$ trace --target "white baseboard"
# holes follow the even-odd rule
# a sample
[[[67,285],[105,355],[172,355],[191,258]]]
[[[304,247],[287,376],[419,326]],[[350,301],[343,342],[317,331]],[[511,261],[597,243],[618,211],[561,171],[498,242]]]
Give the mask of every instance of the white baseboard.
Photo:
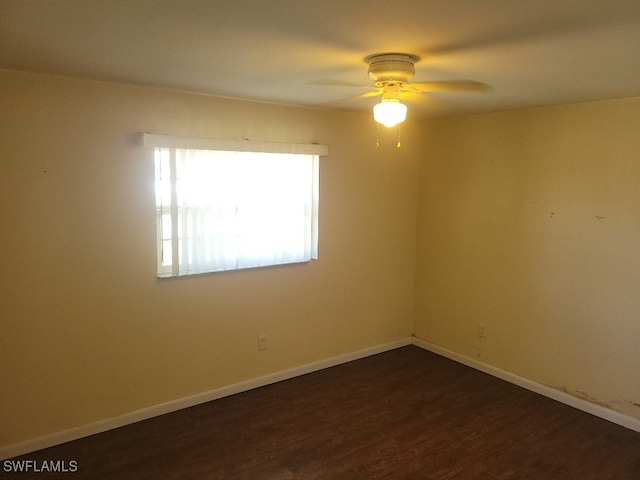
[[[589,402],[552,388],[513,374],[414,337],[397,341],[338,356],[263,376],[216,389],[131,412],[123,415],[98,421],[79,427],[51,434],[0,448],[0,460],[11,458],[117,428],[151,418],[285,380],[412,344],[419,347],[547,397],[640,433],[640,420]]]
[[[274,373],[187,397],[171,401],[135,411],[119,416],[98,421],[79,427],[51,434],[11,445],[0,447],[0,460],[11,458],[99,433],[186,408],[274,383],[317,371],[412,344],[411,337],[401,340],[334,357]]]
[[[640,420],[590,402],[555,389],[532,381],[500,369],[427,342],[412,336],[412,344],[419,347],[506,381],[531,391],[601,418],[640,433]]]

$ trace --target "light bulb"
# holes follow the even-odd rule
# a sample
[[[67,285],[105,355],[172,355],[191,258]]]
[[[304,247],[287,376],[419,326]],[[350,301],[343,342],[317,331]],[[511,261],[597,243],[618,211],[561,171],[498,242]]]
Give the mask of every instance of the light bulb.
[[[396,99],[384,99],[373,107],[374,117],[375,121],[384,125],[387,127],[392,127],[402,122],[406,119],[407,107]]]

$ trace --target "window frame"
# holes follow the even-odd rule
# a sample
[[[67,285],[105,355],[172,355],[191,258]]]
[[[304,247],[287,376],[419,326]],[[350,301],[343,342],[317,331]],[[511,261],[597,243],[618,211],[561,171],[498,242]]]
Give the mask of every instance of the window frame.
[[[192,137],[185,137],[162,135],[147,133],[139,133],[139,143],[145,147],[152,147],[155,162],[155,153],[157,148],[169,150],[169,165],[172,172],[170,176],[171,186],[171,205],[177,205],[176,180],[176,149],[197,150],[208,150],[232,152],[242,152],[308,155],[318,157],[315,161],[315,176],[319,175],[318,169],[319,157],[328,155],[328,146],[316,144],[301,144],[266,142],[258,142],[247,140],[219,139]],[[178,207],[165,206],[159,203],[156,190],[156,221],[157,277],[162,278],[174,278],[209,273],[256,268],[267,266],[296,263],[300,261],[286,262],[276,262],[269,264],[244,267],[215,269],[204,271],[180,273],[178,246],[179,239],[178,228]],[[171,214],[171,238],[172,246],[171,250],[172,260],[171,265],[163,265],[162,258],[165,239],[162,230],[162,215]],[[315,224],[311,226],[317,230],[317,218]],[[158,183],[158,175],[156,171],[155,178]],[[318,178],[314,188],[318,188]]]

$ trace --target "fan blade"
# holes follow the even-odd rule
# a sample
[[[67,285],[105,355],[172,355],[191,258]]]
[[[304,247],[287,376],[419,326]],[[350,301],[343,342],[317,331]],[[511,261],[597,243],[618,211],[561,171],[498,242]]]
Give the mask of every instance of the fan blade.
[[[433,102],[434,96],[430,96],[426,95],[421,91],[417,92],[409,90],[405,90],[400,93],[399,98],[400,101],[407,104],[414,103],[426,104],[430,104]]]
[[[336,102],[340,103],[345,102],[353,102],[368,98],[379,96],[383,94],[383,93],[382,89],[378,89],[378,90],[361,94],[349,97],[348,98],[339,100],[335,102],[330,102],[332,103],[336,103]]]
[[[329,109],[339,109],[353,111],[360,111],[362,107],[360,107],[364,104],[360,102],[361,100],[376,96],[382,95],[382,89],[376,91],[364,93],[359,95],[351,96],[347,98],[344,98],[321,104],[322,107]]]
[[[357,97],[359,99],[367,98],[372,97],[379,96],[383,94],[383,90],[381,89],[376,89],[378,90],[362,94]]]
[[[348,87],[365,88],[375,88],[374,86],[360,83],[342,81],[330,79],[321,79],[314,81],[308,82],[306,83],[310,85],[329,86]]]
[[[443,81],[421,82],[412,82],[406,85],[407,89],[416,93],[440,92],[457,91],[463,92],[484,91],[490,90],[489,86],[480,82],[465,80],[459,80],[457,81]]]

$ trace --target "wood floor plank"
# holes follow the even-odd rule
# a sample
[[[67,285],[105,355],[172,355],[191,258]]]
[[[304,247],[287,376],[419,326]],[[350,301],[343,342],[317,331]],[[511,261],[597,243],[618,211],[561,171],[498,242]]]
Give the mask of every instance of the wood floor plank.
[[[501,480],[524,479],[567,480],[571,479],[640,480],[640,434],[608,422],[418,348],[409,346],[218,400],[13,459],[19,460],[77,462],[79,470],[74,473],[46,473],[46,478],[141,480],[145,479],[190,480],[237,479],[350,479]],[[43,478],[41,473],[13,473],[2,471],[3,478]]]

